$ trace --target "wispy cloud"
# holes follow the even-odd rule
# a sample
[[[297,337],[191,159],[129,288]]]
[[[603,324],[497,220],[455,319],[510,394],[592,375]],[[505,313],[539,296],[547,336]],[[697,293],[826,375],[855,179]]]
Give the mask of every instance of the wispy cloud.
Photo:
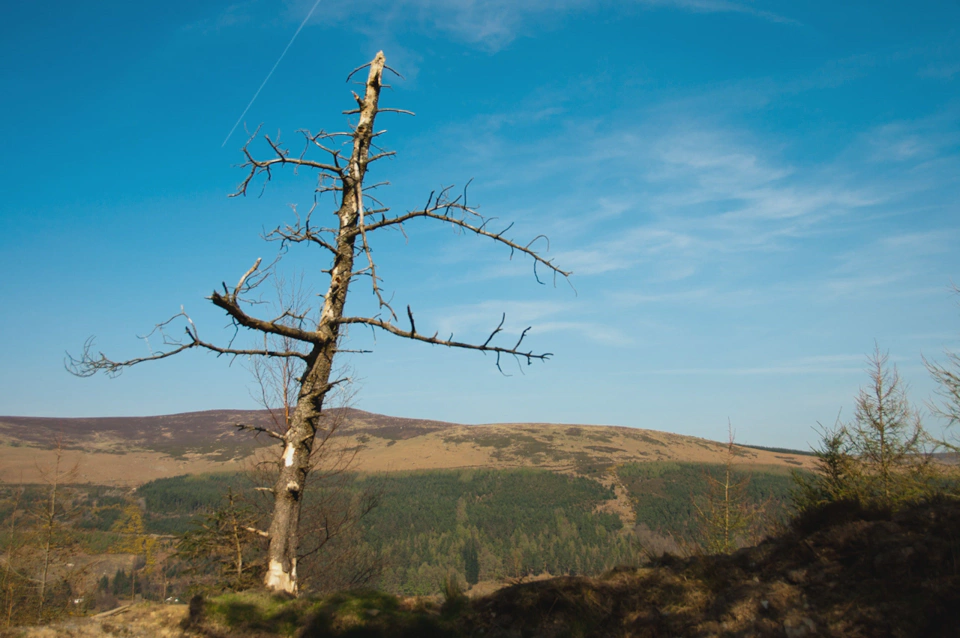
[[[848,277],[828,278],[819,285],[825,295],[832,298],[875,297],[879,289],[886,292],[887,298],[903,296],[905,294],[912,296],[927,293],[929,289],[910,289],[900,286],[910,280],[913,273],[901,271],[887,274],[860,274]]]
[[[510,219],[520,219],[519,227],[545,229],[552,238],[557,263],[574,271],[574,283],[580,291],[604,290],[606,308],[642,308],[649,316],[662,317],[685,307],[731,312],[746,320],[749,313],[767,317],[786,308],[838,306],[866,299],[906,300],[926,304],[945,292],[944,256],[955,246],[960,227],[946,212],[959,185],[948,169],[959,157],[952,137],[958,128],[952,114],[939,114],[909,122],[886,122],[819,154],[814,163],[790,146],[798,141],[757,133],[733,118],[688,110],[668,115],[651,109],[602,123],[592,120],[571,121],[562,110],[549,114],[548,132],[531,136],[524,118],[511,111],[501,117],[479,116],[469,136],[449,130],[449,143],[459,147],[462,134],[474,145],[461,166],[492,194],[507,193],[506,204],[516,202],[518,193],[537,192],[539,197],[509,208]],[[851,366],[797,361],[751,366],[732,366],[730,374],[800,374],[861,372],[859,357]],[[901,136],[912,136],[913,152],[880,157],[878,139],[893,147]],[[498,265],[473,275],[500,278],[529,271]],[[708,374],[717,370],[678,368],[664,374]],[[511,171],[491,170],[502,157],[510,157]],[[611,318],[613,327],[627,327],[632,316]],[[496,212],[498,202],[480,198]],[[555,315],[536,323],[565,320]],[[672,326],[656,326],[656,335]]]
[[[605,234],[602,223],[595,223],[592,210],[600,207],[582,202],[573,219],[591,220],[595,239],[583,247],[560,252],[557,259],[581,275],[596,275],[632,268],[640,264],[656,264],[659,279],[684,279],[694,274],[706,263],[723,255],[789,250],[803,239],[825,232],[831,221],[886,202],[887,196],[867,186],[847,183],[840,177],[827,175],[824,171],[803,169],[781,161],[737,131],[696,129],[689,121],[653,136],[650,129],[608,137],[594,138],[589,144],[595,150],[582,162],[598,174],[606,174],[621,182],[634,182],[632,200],[622,195],[617,199],[617,223]],[[619,149],[614,158],[600,150],[614,145]],[[646,219],[639,225],[624,228],[624,224],[641,217]],[[550,163],[557,161],[558,153],[555,149]]]
[[[430,309],[431,320],[436,330],[445,335],[451,334],[465,336],[489,333],[496,328],[502,316],[505,317],[503,332],[512,335],[519,335],[522,330],[533,323],[570,312],[572,306],[566,303],[505,300],[486,300],[481,302]]]
[[[837,238],[853,233],[857,246],[876,237],[879,231],[871,228],[869,219],[897,213],[897,203],[921,186],[900,171],[900,176],[878,182],[870,172],[868,150],[811,167],[786,161],[781,144],[769,144],[740,128],[716,126],[688,115],[631,126],[612,125],[616,133],[600,131],[595,122],[557,123],[566,133],[512,144],[513,134],[524,122],[509,126],[477,127],[464,163],[490,191],[514,193],[537,190],[548,195],[526,205],[520,218],[529,226],[546,224],[556,248],[556,262],[581,277],[640,269],[647,273],[647,281],[682,281],[701,274],[704,269],[759,253],[776,254],[802,250],[818,238]],[[832,286],[838,295],[843,287],[854,286],[863,269],[837,269]],[[491,158],[511,156],[514,169],[489,175]],[[898,231],[888,241],[915,244],[915,249],[926,250],[928,237],[909,238]],[[519,274],[521,270],[498,266],[472,275],[477,277]],[[885,257],[892,246],[868,247]],[[569,180],[570,166],[576,166],[578,179]],[[566,143],[571,137],[582,141],[575,148]],[[450,134],[451,144],[460,144],[459,136]],[[840,266],[847,259],[840,253]],[[519,216],[514,206],[511,217]]]
[[[579,275],[599,275],[630,268],[642,262],[654,259],[690,253],[707,248],[704,243],[690,235],[665,229],[639,227],[631,229],[612,238],[606,237],[581,249],[562,251],[557,255],[557,262],[572,270]]]
[[[943,253],[953,250],[956,245],[957,233],[956,229],[939,229],[930,231],[912,232],[904,232],[889,236],[879,238],[880,249],[894,250],[901,254],[907,253],[916,256]]]
[[[628,345],[633,343],[634,339],[620,329],[601,322],[583,318],[585,313],[583,304],[555,302],[498,300],[486,300],[482,302],[435,309],[430,313],[435,317],[434,323],[442,335],[488,335],[496,328],[501,316],[505,318],[502,333],[517,338],[526,327],[532,327],[531,336],[549,333],[576,333],[578,340],[585,340],[607,345]],[[577,320],[569,320],[571,316],[582,317]]]
[[[636,342],[634,337],[617,328],[597,322],[575,321],[548,321],[542,323],[538,323],[535,327],[538,333],[563,332],[573,332],[583,339],[606,345],[619,346],[631,345]]]
[[[639,374],[648,375],[652,374],[686,376],[715,375],[753,376],[762,375],[812,375],[835,374],[847,375],[864,372],[865,356],[861,354],[834,354],[803,357],[787,361],[755,366],[706,367],[690,368],[674,368],[650,370],[638,370]]]
[[[876,162],[906,162],[928,160],[939,155],[948,149],[960,147],[960,134],[956,127],[960,117],[955,108],[940,113],[910,121],[899,120],[876,127],[864,135],[864,141],[871,150],[870,159]]]
[[[605,4],[597,0],[438,0],[371,0],[361,3],[344,0],[326,0],[324,12],[314,22],[324,24],[357,25],[363,32],[380,33],[401,24],[412,25],[431,32],[443,32],[463,42],[486,49],[497,50],[509,44],[520,34],[572,15],[601,8]],[[634,7],[671,9],[695,13],[737,13],[776,23],[798,24],[795,20],[783,15],[763,9],[750,2],[736,2],[724,0],[628,0]],[[309,0],[294,0],[288,3],[290,13],[302,15]]]
[[[942,261],[942,256],[952,251],[958,237],[958,229],[941,227],[936,230],[907,232],[900,231],[890,234],[884,234],[861,241],[856,247],[837,252],[834,256],[835,265],[824,273],[823,279],[818,284],[820,294],[834,298],[875,297],[880,291],[886,299],[942,295],[949,289],[946,273],[940,285],[931,285],[929,277],[932,265]]]
[[[743,2],[733,2],[725,0],[639,0],[643,4],[653,6],[666,7],[701,13],[741,13],[746,14],[774,22],[787,24],[800,25],[798,21],[771,11],[764,10]]]
[[[920,71],[920,76],[930,77],[949,80],[960,73],[960,63],[948,63],[946,64],[932,64],[925,67]]]
[[[653,201],[660,212],[694,208],[709,212],[698,224],[709,223],[718,229],[747,228],[762,244],[778,235],[799,233],[805,227],[852,209],[881,203],[882,197],[819,173],[812,174],[778,160],[743,133],[730,130],[694,130],[664,135],[654,146],[654,164],[646,176],[648,183],[661,186]],[[754,234],[764,222],[771,222],[760,235]]]
[[[737,289],[730,290],[718,287],[699,287],[688,289],[657,293],[652,293],[632,291],[616,291],[611,296],[611,300],[618,306],[650,306],[673,305],[689,305],[694,304],[700,307],[742,307],[759,303],[767,303],[772,301],[770,294],[749,288]]]
[[[254,12],[258,4],[258,0],[247,0],[231,4],[217,14],[188,24],[182,27],[182,31],[198,31],[205,34],[246,24],[252,21]]]

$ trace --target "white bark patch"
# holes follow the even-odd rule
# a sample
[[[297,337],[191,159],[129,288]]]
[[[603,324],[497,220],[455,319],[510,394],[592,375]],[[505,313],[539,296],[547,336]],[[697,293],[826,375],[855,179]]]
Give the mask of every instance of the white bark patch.
[[[292,466],[294,458],[295,449],[292,443],[288,443],[286,447],[282,458],[286,467]]]
[[[296,563],[294,561],[290,575],[284,572],[281,561],[270,559],[267,574],[265,581],[267,588],[276,591],[283,591],[292,594],[297,594],[296,575]]]

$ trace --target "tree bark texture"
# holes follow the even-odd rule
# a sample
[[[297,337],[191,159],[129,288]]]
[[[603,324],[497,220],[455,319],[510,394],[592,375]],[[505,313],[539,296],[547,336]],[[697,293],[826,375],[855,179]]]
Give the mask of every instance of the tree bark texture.
[[[310,467],[310,456],[318,429],[324,400],[331,387],[330,376],[338,341],[340,324],[353,271],[356,243],[362,216],[362,186],[373,135],[385,58],[380,51],[371,63],[364,96],[359,99],[359,121],[354,131],[349,173],[343,181],[341,205],[337,212],[339,223],[335,257],[317,331],[322,340],[315,344],[308,360],[289,428],[284,436],[284,449],[274,490],[274,508],[269,534],[268,563],[264,583],[269,590],[296,595],[298,590],[297,574],[298,532],[302,501],[301,497]]]

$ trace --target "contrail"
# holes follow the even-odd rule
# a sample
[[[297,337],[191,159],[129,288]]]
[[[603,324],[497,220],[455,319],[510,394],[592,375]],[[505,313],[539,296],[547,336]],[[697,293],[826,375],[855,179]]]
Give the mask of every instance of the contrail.
[[[297,37],[300,32],[312,15],[321,0],[317,0],[314,4],[275,63],[250,101],[228,134],[221,146],[223,148],[232,135],[235,130],[253,104]]]

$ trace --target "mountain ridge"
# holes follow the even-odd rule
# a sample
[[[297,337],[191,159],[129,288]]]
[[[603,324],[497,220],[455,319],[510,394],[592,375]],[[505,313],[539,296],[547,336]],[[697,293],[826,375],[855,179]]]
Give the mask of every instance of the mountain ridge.
[[[339,419],[338,444],[357,450],[357,471],[378,472],[487,467],[498,468],[533,467],[600,478],[612,467],[626,462],[670,461],[675,462],[722,463],[728,450],[726,444],[686,435],[623,426],[534,423],[503,423],[466,425],[435,420],[388,416],[347,407],[326,411],[327,423]],[[65,464],[79,463],[78,482],[134,486],[161,477],[217,471],[239,471],[269,453],[275,442],[272,438],[238,430],[236,424],[272,429],[275,423],[267,410],[236,410],[222,409],[142,417],[89,417],[67,418],[0,416],[0,482],[36,482],[42,478],[38,469],[55,462],[56,440],[61,440]],[[809,455],[735,445],[737,465],[808,468],[814,463]]]

